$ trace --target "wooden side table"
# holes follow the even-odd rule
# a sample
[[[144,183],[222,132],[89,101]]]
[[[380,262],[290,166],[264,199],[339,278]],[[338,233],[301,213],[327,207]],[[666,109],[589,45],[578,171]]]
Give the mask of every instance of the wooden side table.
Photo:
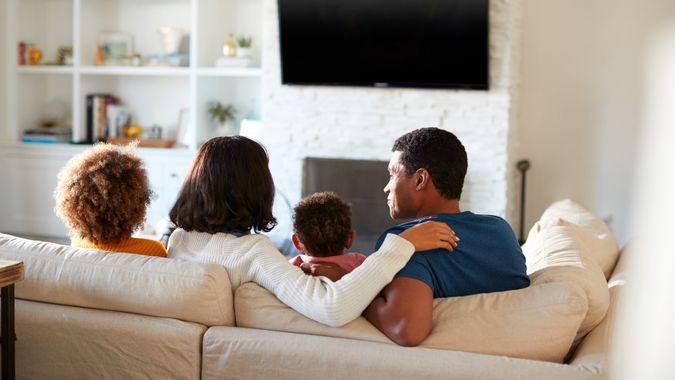
[[[14,284],[23,279],[24,271],[23,262],[17,261],[0,260],[0,295],[1,299],[0,304],[0,335],[1,355],[2,377],[3,380],[15,378],[15,342],[16,338],[15,333],[14,290]]]

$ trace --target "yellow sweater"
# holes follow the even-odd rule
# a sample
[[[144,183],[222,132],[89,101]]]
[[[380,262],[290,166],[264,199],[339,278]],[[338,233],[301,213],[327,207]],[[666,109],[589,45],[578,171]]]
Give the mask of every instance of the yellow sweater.
[[[165,248],[159,241],[147,239],[134,238],[123,239],[120,243],[113,245],[96,245],[83,240],[75,239],[71,240],[71,246],[79,248],[93,249],[105,251],[120,252],[152,256],[167,257],[167,252]]]

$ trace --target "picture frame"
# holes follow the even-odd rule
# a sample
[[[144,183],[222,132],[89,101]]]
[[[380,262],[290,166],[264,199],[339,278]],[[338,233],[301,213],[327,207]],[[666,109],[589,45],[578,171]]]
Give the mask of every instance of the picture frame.
[[[100,46],[103,54],[104,65],[129,65],[134,52],[133,43],[133,35],[126,33],[104,33],[99,35],[98,41],[97,41]]]

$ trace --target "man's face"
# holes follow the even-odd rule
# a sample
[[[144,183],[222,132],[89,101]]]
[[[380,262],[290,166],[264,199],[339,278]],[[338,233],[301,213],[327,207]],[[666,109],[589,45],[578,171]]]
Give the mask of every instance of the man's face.
[[[416,217],[416,183],[414,174],[406,175],[404,166],[400,162],[401,151],[395,151],[389,163],[388,169],[389,173],[389,181],[383,190],[387,195],[387,201],[392,219],[403,219]]]

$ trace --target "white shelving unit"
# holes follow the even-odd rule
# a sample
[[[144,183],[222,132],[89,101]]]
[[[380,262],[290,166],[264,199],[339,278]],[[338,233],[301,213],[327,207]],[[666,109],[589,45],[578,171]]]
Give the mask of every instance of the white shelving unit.
[[[7,81],[0,91],[6,91],[6,115],[0,115],[0,174],[9,185],[0,187],[0,231],[62,237],[66,234],[63,225],[54,215],[52,194],[58,170],[74,155],[84,150],[86,146],[63,144],[20,144],[23,131],[34,128],[38,120],[49,110],[60,110],[73,127],[75,137],[86,134],[86,95],[97,93],[108,93],[119,97],[132,114],[134,123],[147,127],[158,125],[163,128],[163,138],[170,138],[176,135],[179,113],[183,109],[188,109],[187,148],[161,149],[139,148],[139,154],[144,158],[151,184],[158,196],[148,211],[147,222],[154,224],[167,215],[196,149],[200,143],[216,134],[207,112],[208,104],[213,101],[235,105],[238,124],[247,113],[260,114],[261,100],[261,61],[263,0],[7,0],[7,12],[0,24],[8,30],[5,57],[17,57],[17,42],[25,41],[35,44],[43,53],[42,62],[55,60],[58,47],[69,46],[73,49],[73,66],[18,66],[15,58],[8,62]],[[133,36],[134,51],[142,55],[161,53],[162,49],[158,28],[163,26],[180,27],[189,35],[189,64],[185,67],[167,67],[97,66],[93,64],[97,39],[103,33],[125,33]],[[215,68],[215,62],[221,56],[222,46],[230,32],[253,37],[253,54],[251,68]]]
[[[86,95],[96,93],[109,93],[118,97],[130,110],[136,123],[147,127],[157,125],[162,127],[164,136],[170,138],[176,135],[179,111],[189,109],[189,122],[186,141],[192,150],[215,133],[206,111],[209,102],[218,101],[234,105],[237,110],[238,122],[255,107],[260,107],[262,24],[262,0],[9,0],[6,21],[8,33],[7,56],[16,56],[17,42],[26,41],[34,44],[43,51],[43,62],[54,60],[58,47],[67,46],[73,47],[73,66],[18,66],[15,59],[9,69],[9,80],[5,88],[8,105],[0,132],[0,141],[5,144],[17,144],[24,130],[34,128],[38,119],[44,115],[46,109],[64,109],[66,118],[72,126],[75,140],[82,140],[86,132]],[[162,26],[180,27],[185,31],[189,42],[189,63],[187,67],[123,66],[97,66],[93,64],[97,39],[104,33],[123,33],[133,36],[134,52],[144,55],[161,53],[161,40],[157,29]],[[244,35],[253,37],[253,54],[251,67],[231,68],[215,67],[215,61],[220,57],[224,41],[230,31],[237,36]]]

